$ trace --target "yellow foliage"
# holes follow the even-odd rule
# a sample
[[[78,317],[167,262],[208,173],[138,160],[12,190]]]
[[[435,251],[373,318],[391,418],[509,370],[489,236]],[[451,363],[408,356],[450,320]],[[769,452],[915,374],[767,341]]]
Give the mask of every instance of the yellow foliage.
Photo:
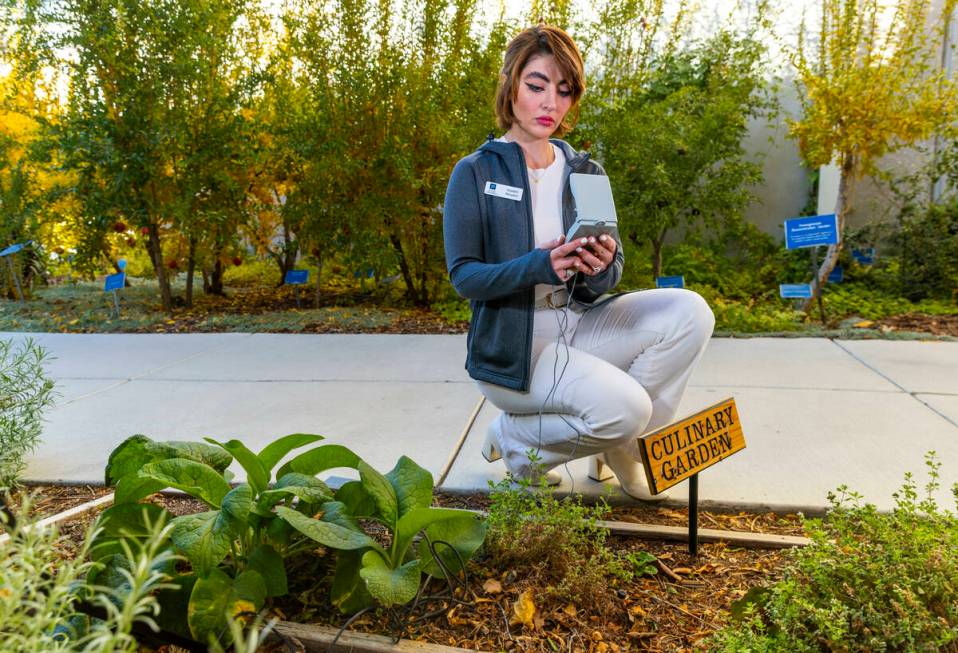
[[[817,52],[811,53],[805,39],[801,38],[793,59],[802,93],[803,115],[799,120],[789,121],[790,134],[797,139],[802,156],[811,167],[852,157],[854,178],[873,173],[876,160],[899,147],[930,137],[938,129],[958,119],[958,84],[948,79],[936,68],[935,61],[942,37],[942,26],[929,26],[929,3],[925,0],[896,0],[889,21],[876,0],[822,0],[823,13]],[[948,16],[954,9],[956,0],[945,0],[942,16]],[[884,30],[879,27],[883,22],[889,25]]]

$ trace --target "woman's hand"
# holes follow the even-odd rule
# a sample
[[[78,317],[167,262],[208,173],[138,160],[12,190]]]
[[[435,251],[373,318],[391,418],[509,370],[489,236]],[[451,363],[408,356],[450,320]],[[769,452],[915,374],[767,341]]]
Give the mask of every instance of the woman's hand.
[[[577,253],[585,251],[584,247],[588,245],[588,239],[581,238],[569,243],[565,243],[565,234],[558,238],[542,245],[543,249],[551,250],[550,255],[553,270],[558,278],[564,281],[569,280],[578,270],[589,275],[591,268],[580,257]]]
[[[589,237],[587,247],[580,246],[576,250],[576,254],[585,265],[585,269],[579,268],[588,276],[595,276],[605,271],[614,260],[617,244],[615,239],[609,235],[603,234],[598,237]]]

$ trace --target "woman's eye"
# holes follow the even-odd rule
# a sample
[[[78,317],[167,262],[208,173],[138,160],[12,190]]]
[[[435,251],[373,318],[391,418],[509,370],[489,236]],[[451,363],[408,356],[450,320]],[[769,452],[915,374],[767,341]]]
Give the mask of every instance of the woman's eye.
[[[571,96],[572,92],[567,90],[559,90],[558,93],[561,97],[567,97]]]
[[[543,87],[534,85],[529,83],[527,83],[527,85],[528,89],[532,91],[537,93],[542,91],[545,89]]]

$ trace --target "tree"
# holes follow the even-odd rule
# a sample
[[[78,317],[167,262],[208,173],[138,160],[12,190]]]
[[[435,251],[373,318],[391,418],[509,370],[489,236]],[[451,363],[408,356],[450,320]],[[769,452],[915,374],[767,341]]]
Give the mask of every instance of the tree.
[[[62,0],[54,2],[28,0],[20,31],[36,37],[35,51],[45,53],[48,63],[69,71],[70,91],[62,119],[45,125],[49,150],[62,157],[62,166],[76,175],[71,190],[79,203],[77,228],[81,235],[78,261],[89,265],[103,254],[106,234],[121,225],[134,227],[142,233],[159,285],[164,311],[173,312],[173,301],[168,266],[175,268],[164,252],[164,240],[178,238],[184,226],[187,240],[195,243],[200,230],[189,227],[201,209],[195,198],[213,176],[224,180],[222,157],[233,155],[218,145],[219,131],[235,118],[235,85],[245,81],[237,74],[240,51],[255,57],[250,38],[242,49],[237,44],[241,18],[252,24],[251,0],[182,1],[174,0]]]
[[[22,275],[25,286],[29,287],[33,274],[44,270],[39,241],[53,240],[52,218],[57,210],[68,210],[69,201],[64,198],[56,199],[53,191],[68,180],[68,176],[53,170],[45,162],[39,147],[42,120],[55,120],[57,111],[52,83],[45,81],[11,27],[13,15],[7,12],[0,21],[0,32],[4,37],[2,52],[16,55],[9,63],[0,56],[0,68],[7,67],[8,71],[0,77],[0,248],[30,239],[35,244],[17,257],[23,264]],[[6,289],[12,297],[13,287]]]
[[[816,287],[821,289],[837,262],[856,183],[863,176],[876,173],[876,162],[883,156],[927,138],[958,119],[958,85],[936,69],[935,60],[947,21],[955,9],[956,0],[944,0],[940,24],[929,28],[929,3],[925,0],[895,0],[889,21],[883,21],[883,12],[877,0],[822,0],[822,14],[817,43],[808,43],[804,23],[792,59],[803,112],[802,117],[789,123],[789,134],[797,140],[802,157],[811,169],[835,162],[841,171],[836,209],[839,243],[830,246],[817,272]],[[802,308],[807,311],[812,299],[806,299]]]
[[[742,143],[750,120],[772,107],[762,74],[764,48],[753,32],[764,24],[762,8],[750,32],[740,37],[725,29],[700,42],[686,42],[682,22],[667,26],[661,5],[639,7],[628,1],[606,6],[612,20],[636,25],[631,36],[612,32],[602,50],[602,67],[584,116],[585,130],[608,171],[615,192],[620,234],[635,247],[647,242],[651,246],[653,278],[662,274],[662,251],[667,235],[682,224],[689,230],[701,224],[710,229],[740,224],[752,195],[749,186],[761,182],[761,165],[747,159]]]
[[[304,73],[297,79],[306,93],[302,122],[290,125],[295,183],[288,194],[284,211],[302,215],[301,233],[321,251],[332,243],[346,255],[354,269],[399,269],[409,301],[427,305],[445,281],[441,237],[441,204],[449,174],[456,160],[478,146],[494,124],[491,104],[507,28],[499,20],[483,43],[475,37],[477,0],[419,0],[403,5],[398,16],[391,4],[364,0],[340,0],[327,8],[310,5],[295,9],[288,18],[294,55]]]

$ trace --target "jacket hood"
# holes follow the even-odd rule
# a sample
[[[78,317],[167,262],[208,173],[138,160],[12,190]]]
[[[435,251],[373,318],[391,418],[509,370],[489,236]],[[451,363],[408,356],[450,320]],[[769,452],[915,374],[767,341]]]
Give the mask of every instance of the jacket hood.
[[[578,152],[562,139],[552,138],[550,142],[560,148],[565,156],[567,165],[576,170],[589,159],[591,153],[585,152]],[[479,147],[479,151],[490,151],[504,157],[510,157],[522,152],[520,146],[514,142],[506,142],[494,140],[491,136],[485,143]]]

